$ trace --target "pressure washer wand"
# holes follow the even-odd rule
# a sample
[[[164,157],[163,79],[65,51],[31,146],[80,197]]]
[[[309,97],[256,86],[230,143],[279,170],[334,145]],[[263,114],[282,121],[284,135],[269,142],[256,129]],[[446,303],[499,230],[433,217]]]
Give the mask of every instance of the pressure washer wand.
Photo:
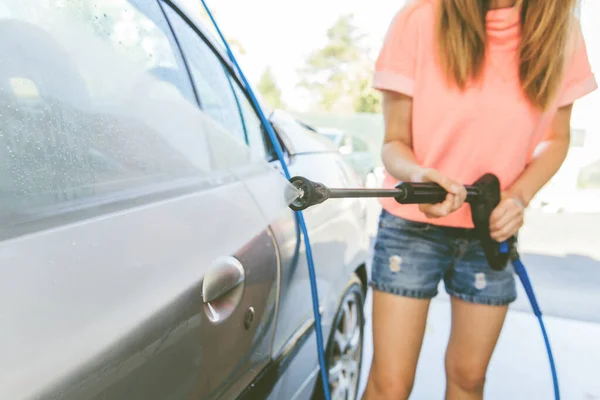
[[[304,177],[297,176],[290,179],[290,183],[298,190],[298,197],[290,206],[294,211],[304,210],[312,206],[322,203],[328,199],[343,198],[394,198],[399,204],[433,204],[443,202],[447,195],[447,191],[437,184],[433,183],[424,183],[404,182],[400,183],[393,189],[375,189],[357,188],[345,189],[329,188],[320,183],[314,182]],[[467,192],[467,202],[474,202],[480,198],[481,192],[480,188],[473,185],[466,186]]]
[[[447,191],[437,184],[429,183],[401,182],[392,189],[373,189],[357,188],[331,189],[320,183],[314,182],[304,177],[297,176],[290,179],[294,192],[295,200],[290,204],[290,208],[296,211],[304,210],[332,198],[392,198],[400,204],[434,204],[443,202],[447,196]],[[489,222],[491,214],[500,201],[501,196],[500,183],[497,177],[492,174],[485,174],[473,184],[465,186],[467,193],[466,202],[470,204],[472,218],[475,230],[483,248],[487,260],[491,268],[495,270],[503,270],[506,266],[510,256],[510,251],[506,253],[499,253],[498,244],[491,236]]]

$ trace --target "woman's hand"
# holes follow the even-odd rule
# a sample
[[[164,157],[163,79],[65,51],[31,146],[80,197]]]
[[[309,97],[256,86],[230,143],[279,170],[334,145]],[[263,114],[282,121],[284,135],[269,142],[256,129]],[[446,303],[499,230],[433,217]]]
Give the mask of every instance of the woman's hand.
[[[447,216],[461,207],[465,202],[467,195],[466,188],[461,184],[454,181],[433,169],[425,169],[418,174],[421,176],[414,176],[411,180],[415,181],[436,183],[443,187],[448,193],[445,200],[441,203],[435,204],[423,204],[419,205],[419,209],[429,218],[438,218]]]
[[[497,207],[495,208],[490,217],[490,231],[492,239],[493,239],[500,243],[505,241],[517,233],[519,229],[523,226],[524,218],[524,207],[520,200],[503,193],[501,201]]]

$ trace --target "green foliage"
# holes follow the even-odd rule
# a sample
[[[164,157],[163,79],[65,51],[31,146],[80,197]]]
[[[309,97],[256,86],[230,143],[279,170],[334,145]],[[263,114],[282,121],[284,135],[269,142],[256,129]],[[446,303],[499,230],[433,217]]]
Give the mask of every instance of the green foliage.
[[[341,16],[327,32],[327,41],[326,45],[310,54],[304,67],[299,71],[300,79],[299,86],[306,89],[315,96],[318,109],[329,112],[377,112],[379,108],[379,102],[378,97],[370,87],[371,70],[368,49],[363,44],[364,36],[355,25],[351,14],[346,14]]]
[[[284,104],[281,98],[281,91],[278,86],[270,68],[268,66],[263,73],[260,79],[257,87],[267,104],[273,108],[285,108]]]
[[[358,92],[357,96],[355,97],[354,108],[354,112],[365,113],[380,113],[382,105],[381,102],[382,101],[380,93],[372,89],[371,84],[371,80],[368,78],[364,78],[359,81],[357,86]]]

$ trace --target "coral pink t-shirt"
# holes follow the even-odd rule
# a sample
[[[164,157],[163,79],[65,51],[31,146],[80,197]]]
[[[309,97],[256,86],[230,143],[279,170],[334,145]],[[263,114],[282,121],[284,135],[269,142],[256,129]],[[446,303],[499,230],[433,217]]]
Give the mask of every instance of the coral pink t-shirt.
[[[486,173],[494,173],[499,177],[503,190],[511,186],[531,160],[535,149],[550,129],[553,116],[558,109],[595,90],[597,85],[590,66],[580,26],[576,24],[571,38],[562,87],[553,106],[544,114],[529,104],[520,87],[518,72],[518,49],[520,41],[520,16],[517,8],[494,9],[487,13],[488,46],[485,65],[481,81],[462,92],[448,85],[436,58],[435,32],[437,0],[416,0],[401,10],[392,21],[375,67],[373,87],[380,90],[397,91],[413,98],[412,131],[413,151],[420,165],[436,169],[453,179],[464,184],[472,183]],[[443,219],[427,219],[415,205],[399,205],[392,199],[381,200],[384,209],[397,216],[410,220],[466,228],[473,226],[468,204]],[[383,186],[390,188],[399,182],[387,173]]]

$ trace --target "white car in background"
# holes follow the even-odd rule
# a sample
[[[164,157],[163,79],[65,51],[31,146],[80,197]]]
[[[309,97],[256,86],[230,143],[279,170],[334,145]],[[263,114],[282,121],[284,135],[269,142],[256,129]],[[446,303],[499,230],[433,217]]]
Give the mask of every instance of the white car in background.
[[[305,128],[325,138],[330,141],[344,158],[347,163],[351,166],[358,175],[365,187],[377,187],[377,179],[375,173],[377,167],[375,158],[369,148],[366,142],[355,135],[351,135],[340,129],[329,127],[314,127],[304,122],[300,122]]]

